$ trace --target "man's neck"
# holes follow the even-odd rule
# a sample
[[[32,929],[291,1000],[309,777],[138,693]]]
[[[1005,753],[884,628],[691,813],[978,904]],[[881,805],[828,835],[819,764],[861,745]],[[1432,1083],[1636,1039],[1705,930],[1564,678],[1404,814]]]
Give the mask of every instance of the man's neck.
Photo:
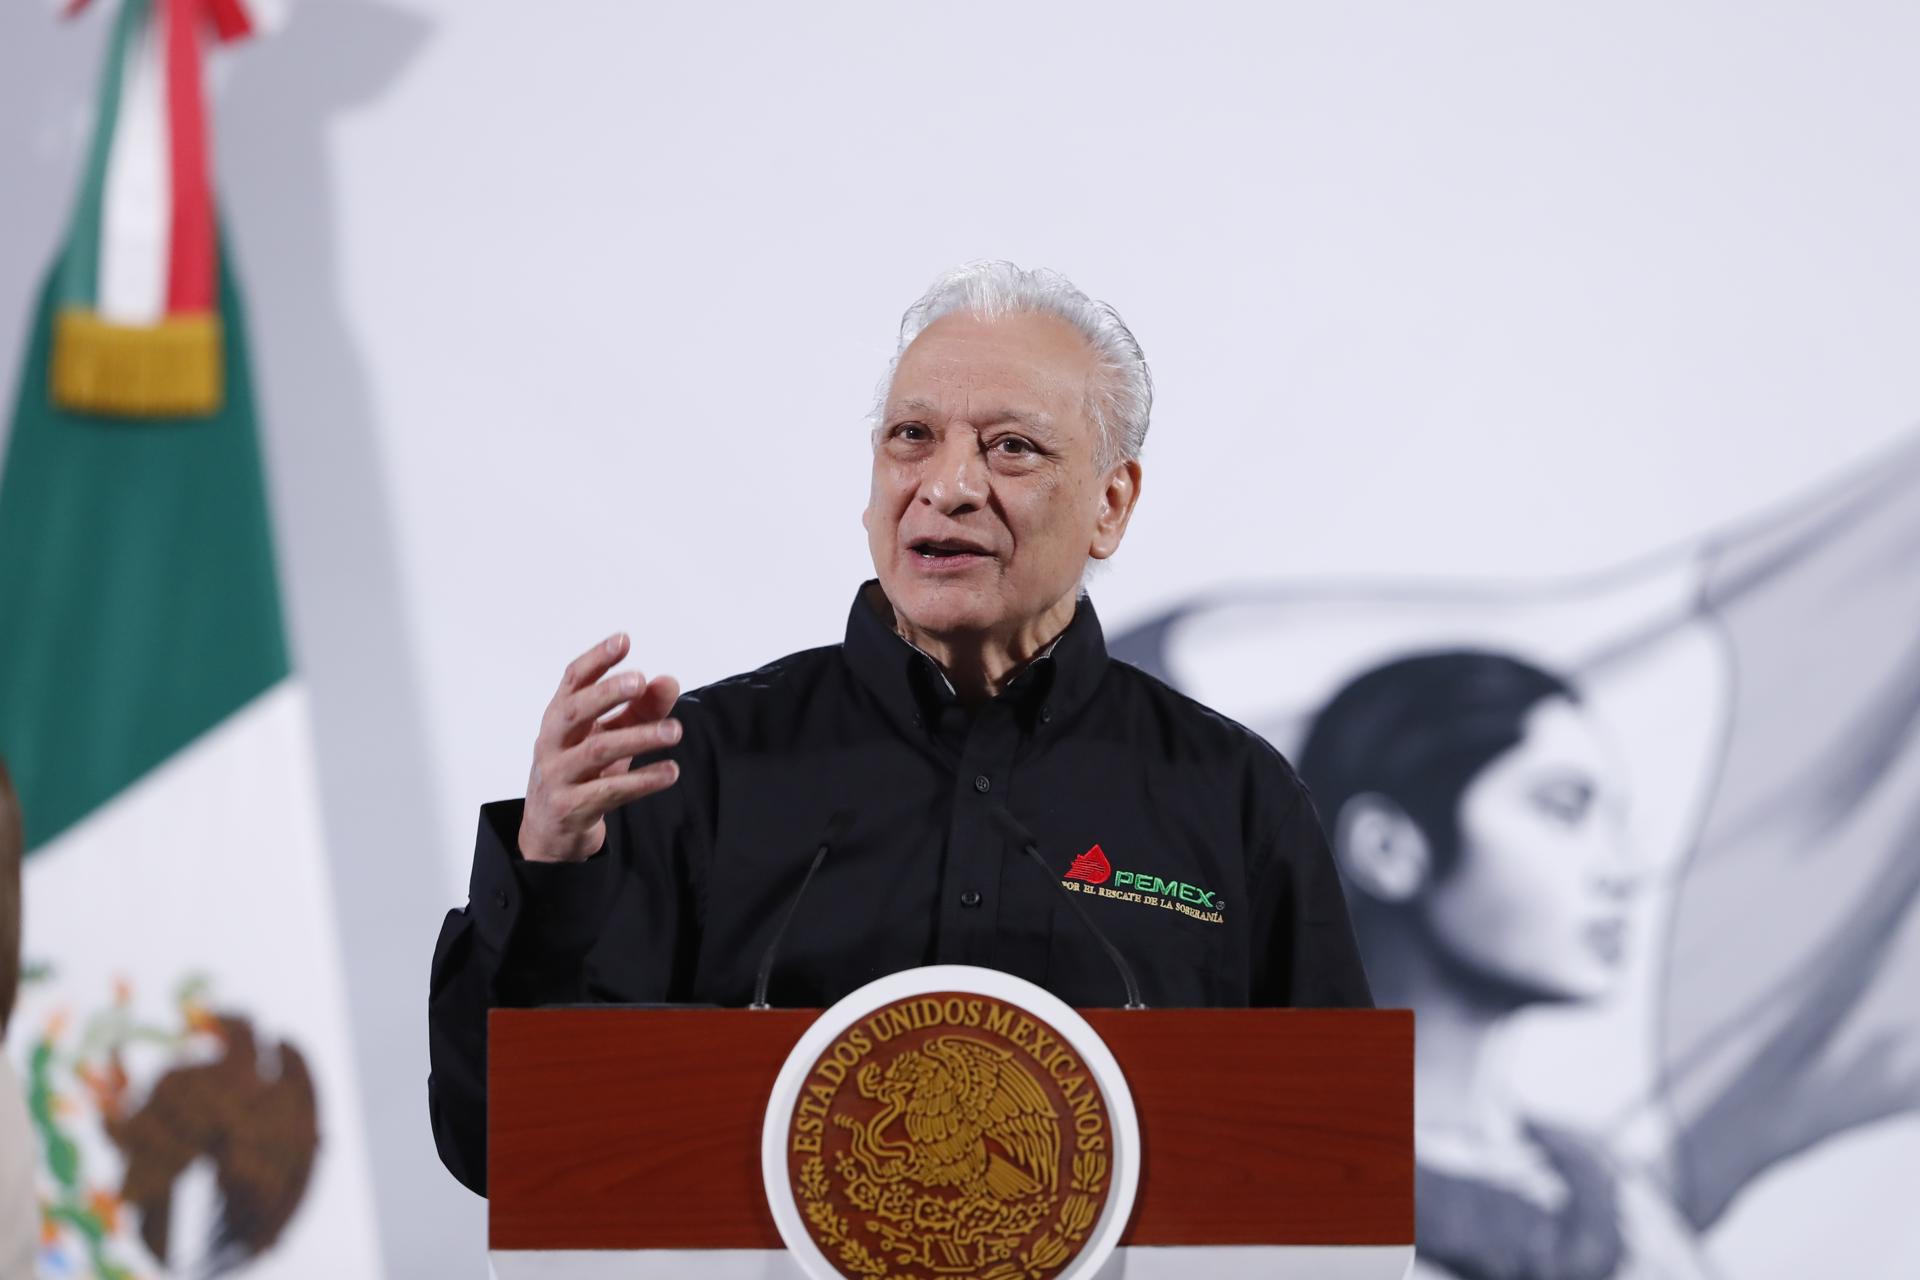
[[[964,633],[956,635],[938,635],[917,629],[899,612],[894,613],[896,633],[937,663],[963,704],[974,705],[996,698],[1033,660],[1045,652],[1073,620],[1078,604],[1077,588],[1034,619],[1004,633]]]

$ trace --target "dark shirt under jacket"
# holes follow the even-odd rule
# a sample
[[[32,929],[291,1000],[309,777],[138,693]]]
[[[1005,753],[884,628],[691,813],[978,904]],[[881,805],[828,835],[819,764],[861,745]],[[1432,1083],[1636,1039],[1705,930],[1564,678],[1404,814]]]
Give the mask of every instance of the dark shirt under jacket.
[[[1003,802],[1030,829],[1057,877],[1097,844],[1110,872],[1099,887],[1078,879],[1079,901],[1133,963],[1149,1006],[1371,1005],[1335,870],[1308,795],[1286,760],[1256,735],[1108,654],[1094,607],[1084,599],[1062,637],[990,703],[963,708],[935,663],[897,635],[877,582],[857,595],[843,644],[804,651],[680,698],[679,783],[610,814],[605,848],[584,864],[527,864],[516,852],[522,801],[483,806],[467,907],[448,913],[432,962],[430,1111],[441,1158],[458,1179],[478,1191],[485,1185],[485,1020],[488,1007],[588,1001],[748,1004],[759,957],[837,809],[851,815],[800,905],[779,957],[769,999],[781,1007],[826,1006],[872,979],[921,964],[965,962],[1029,978],[1075,1006],[1119,1006],[1125,993],[1108,958],[1044,874],[992,822],[990,805]]]

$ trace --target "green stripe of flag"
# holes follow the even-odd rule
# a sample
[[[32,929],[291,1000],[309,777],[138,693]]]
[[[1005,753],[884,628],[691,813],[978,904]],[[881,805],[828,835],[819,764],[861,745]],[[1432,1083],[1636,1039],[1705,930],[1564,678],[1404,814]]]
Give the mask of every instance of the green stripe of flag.
[[[29,853],[45,844],[284,676],[289,672],[240,303],[223,260],[220,287],[227,383],[224,406],[211,418],[146,421],[75,414],[51,403],[48,370],[55,288],[42,292],[0,480],[0,749],[18,788]]]
[[[103,69],[95,122],[78,202],[65,249],[59,284],[59,302],[68,306],[92,309],[98,302],[98,277],[106,177],[119,110],[125,68],[132,51],[133,37],[144,27],[151,0],[126,0],[119,12]]]

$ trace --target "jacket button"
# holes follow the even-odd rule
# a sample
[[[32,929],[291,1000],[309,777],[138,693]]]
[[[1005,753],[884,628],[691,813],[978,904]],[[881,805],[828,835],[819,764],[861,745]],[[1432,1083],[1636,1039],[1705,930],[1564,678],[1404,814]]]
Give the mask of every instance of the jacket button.
[[[1040,718],[1043,723],[1049,722],[1051,717],[1050,707],[1043,705],[1040,710]]]
[[[973,782],[976,791],[984,794],[990,790],[991,783],[989,777],[984,774],[976,776]]]
[[[969,890],[962,893],[960,897],[960,903],[965,908],[976,908],[980,905],[982,898],[980,892]]]
[[[503,890],[499,890],[494,896],[495,905],[502,910],[508,909],[509,904],[509,899],[508,894]]]

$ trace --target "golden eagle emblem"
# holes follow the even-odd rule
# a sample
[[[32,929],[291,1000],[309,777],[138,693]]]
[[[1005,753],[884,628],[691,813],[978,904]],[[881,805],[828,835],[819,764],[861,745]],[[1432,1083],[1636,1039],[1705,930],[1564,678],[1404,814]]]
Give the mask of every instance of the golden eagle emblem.
[[[835,1119],[853,1132],[852,1151],[876,1181],[908,1179],[925,1188],[958,1187],[966,1196],[1007,1203],[1056,1190],[1060,1135],[1058,1117],[1034,1078],[1008,1051],[966,1036],[945,1034],[899,1056],[883,1071],[873,1062],[862,1067],[856,1079],[861,1096],[884,1103],[883,1109],[862,1125],[843,1115]],[[885,1135],[896,1122],[903,1123],[908,1141],[898,1144]]]
[[[988,1016],[987,1002],[925,997],[877,1011],[817,1062],[792,1123],[790,1168],[798,1204],[815,1242],[843,1275],[871,1280],[969,1276],[983,1280],[1049,1280],[1078,1253],[1106,1200],[1108,1162],[1103,1098],[1057,1035],[1022,1015],[1018,1020],[1024,1039],[1006,1033],[1012,1018]]]

